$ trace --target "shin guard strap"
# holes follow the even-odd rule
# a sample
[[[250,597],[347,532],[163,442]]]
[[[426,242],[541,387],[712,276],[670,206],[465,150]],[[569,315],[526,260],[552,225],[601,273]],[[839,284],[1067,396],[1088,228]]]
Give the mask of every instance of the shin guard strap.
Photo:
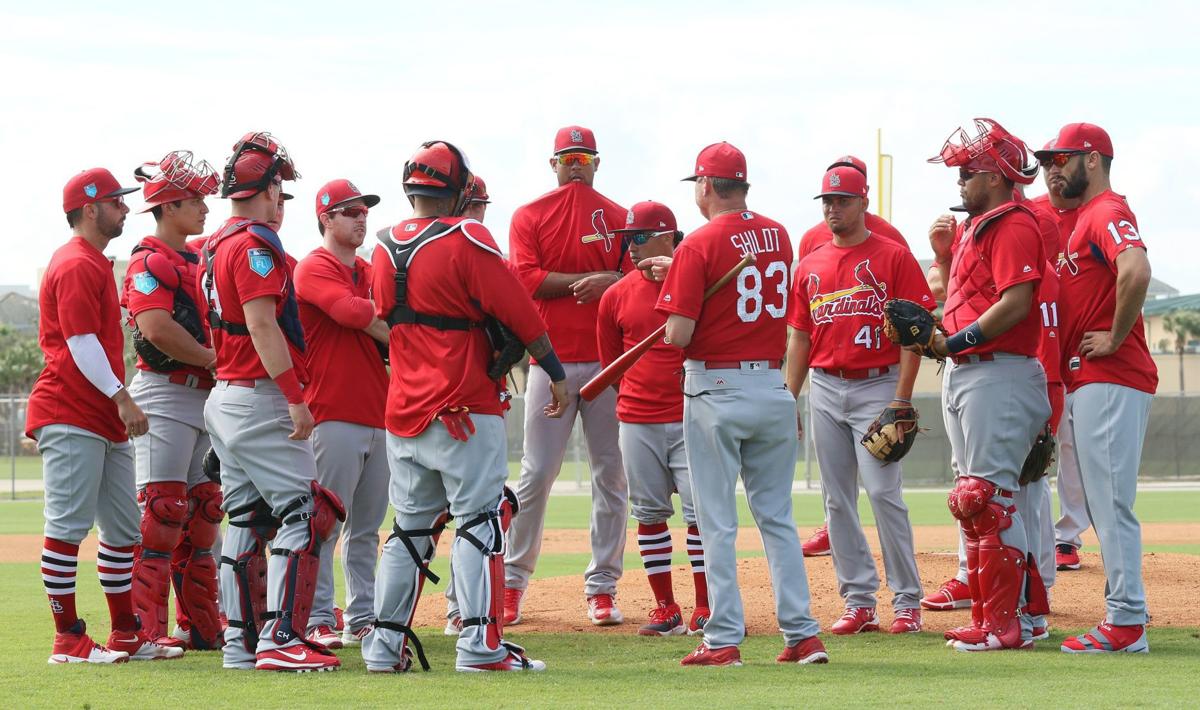
[[[412,646],[415,651],[418,661],[424,671],[430,671],[430,666],[424,653],[422,644],[411,628],[407,625],[392,622],[377,620],[374,627],[395,631],[404,635],[406,643],[411,642]],[[403,657],[403,646],[401,653]]]

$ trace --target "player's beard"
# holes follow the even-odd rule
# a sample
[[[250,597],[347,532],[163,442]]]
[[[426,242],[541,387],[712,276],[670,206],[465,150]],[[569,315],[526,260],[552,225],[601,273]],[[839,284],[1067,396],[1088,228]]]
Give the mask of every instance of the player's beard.
[[[1080,161],[1075,170],[1069,175],[1063,175],[1064,181],[1060,193],[1061,197],[1067,199],[1075,199],[1082,196],[1089,186],[1089,181],[1082,161]]]
[[[118,212],[115,219],[110,216],[109,210],[105,209],[98,214],[97,223],[97,228],[104,237],[110,240],[117,238],[123,233],[123,227],[124,217]]]

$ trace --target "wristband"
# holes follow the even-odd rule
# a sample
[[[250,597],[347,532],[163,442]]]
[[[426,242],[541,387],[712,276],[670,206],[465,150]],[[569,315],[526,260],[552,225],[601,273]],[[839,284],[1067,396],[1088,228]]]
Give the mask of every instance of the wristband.
[[[946,345],[950,354],[956,354],[964,350],[978,346],[982,344],[986,341],[978,322],[978,320],[952,336],[946,340]]]
[[[537,363],[547,374],[550,378],[552,382],[560,382],[566,380],[566,375],[565,370],[556,353],[552,349],[541,357],[537,358]]]
[[[289,405],[303,403],[303,398],[302,389],[293,367],[272,378],[283,394]]]

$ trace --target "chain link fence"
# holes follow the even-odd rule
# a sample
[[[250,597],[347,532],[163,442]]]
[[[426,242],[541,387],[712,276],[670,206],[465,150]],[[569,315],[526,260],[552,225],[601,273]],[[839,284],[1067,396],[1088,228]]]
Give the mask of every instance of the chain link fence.
[[[1141,479],[1163,481],[1200,478],[1200,395],[1160,394],[1153,400],[1143,452]],[[953,477],[949,464],[951,449],[940,412],[940,398],[938,394],[914,395],[914,404],[922,414],[920,422],[923,431],[903,463],[905,484],[912,487],[948,487]],[[9,496],[16,498],[20,492],[39,488],[40,460],[33,442],[25,438],[23,432],[27,397],[23,395],[0,395],[0,478],[9,477]],[[590,481],[587,448],[581,426],[576,425],[569,442],[559,481],[583,487]],[[507,417],[509,470],[518,470],[523,448],[524,399],[519,395],[513,398]],[[814,488],[818,485],[819,475],[811,438],[812,426],[806,426],[806,441],[802,444],[795,478]],[[807,420],[807,397],[802,395],[799,405]]]

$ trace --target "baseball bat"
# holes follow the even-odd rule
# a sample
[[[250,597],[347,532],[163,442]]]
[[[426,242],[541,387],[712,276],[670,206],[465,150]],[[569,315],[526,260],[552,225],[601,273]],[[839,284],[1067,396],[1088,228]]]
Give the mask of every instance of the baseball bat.
[[[612,362],[581,388],[580,395],[583,400],[591,401],[601,394],[606,388],[616,383],[630,367],[634,364],[665,334],[666,326],[665,321],[661,326]],[[702,299],[706,300],[732,280],[746,267],[755,263],[755,255],[748,252],[734,267],[706,289]]]

